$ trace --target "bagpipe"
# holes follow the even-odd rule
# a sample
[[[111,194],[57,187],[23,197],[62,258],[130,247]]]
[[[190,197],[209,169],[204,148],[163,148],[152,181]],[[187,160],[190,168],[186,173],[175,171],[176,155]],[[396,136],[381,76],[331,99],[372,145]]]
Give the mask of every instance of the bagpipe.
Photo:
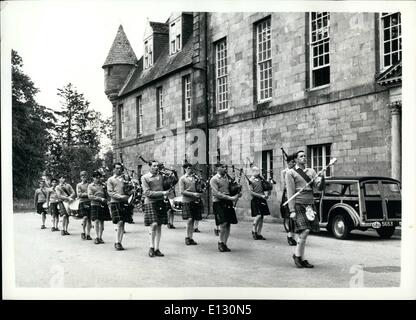
[[[267,181],[266,177],[265,179],[261,173],[259,176],[259,178],[261,181],[263,191],[270,191],[273,189],[273,185],[277,183],[276,182],[273,178],[273,170],[264,171],[267,173],[268,172],[270,173],[270,177]],[[247,159],[249,163],[250,168],[252,168],[254,166],[254,162],[252,161],[247,157]]]
[[[232,170],[233,176],[231,177],[228,173],[228,165],[227,168],[226,174],[229,184],[229,190],[230,196],[234,196],[241,193],[242,189],[242,185],[240,184],[241,178],[241,172],[240,170],[240,175],[238,180],[237,181],[235,171],[235,167],[236,166],[232,165]]]
[[[123,186],[123,191],[125,195],[129,195],[129,197],[127,203],[129,206],[134,207],[140,206],[142,203],[142,188],[141,183],[139,179],[134,179],[134,175],[136,174],[134,170],[131,170],[125,167],[123,161],[122,153],[120,153],[120,161],[126,173],[122,176],[123,178],[124,185]]]

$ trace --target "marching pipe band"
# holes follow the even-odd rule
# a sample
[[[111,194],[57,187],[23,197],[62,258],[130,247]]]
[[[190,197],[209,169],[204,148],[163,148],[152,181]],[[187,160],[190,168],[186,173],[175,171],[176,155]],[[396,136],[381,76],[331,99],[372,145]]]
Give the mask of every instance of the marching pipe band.
[[[149,172],[138,179],[134,178],[135,172],[125,167],[120,152],[120,162],[113,164],[114,175],[105,180],[106,173],[111,169],[101,168],[92,174],[93,182],[87,184],[88,174],[84,171],[80,172],[81,182],[76,185],[76,193],[66,181],[64,176],[60,176],[59,185],[57,179],[51,179],[51,188],[46,188],[43,181],[35,193],[35,204],[38,213],[42,215],[42,224],[41,229],[45,229],[45,212],[51,213],[53,220],[52,231],[58,231],[59,216],[63,217],[61,235],[68,235],[69,216],[83,219],[81,239],[90,240],[91,221],[95,223],[95,244],[104,243],[102,236],[104,228],[104,221],[112,221],[116,228],[116,238],[114,246],[116,250],[124,250],[122,243],[125,222],[132,223],[133,209],[141,207],[144,214],[145,226],[149,227],[149,257],[163,257],[164,255],[160,250],[161,224],[169,224],[167,212],[172,209],[172,203],[178,204],[182,217],[187,223],[185,245],[196,245],[193,235],[196,222],[201,220],[204,208],[202,196],[211,187],[215,222],[219,230],[218,251],[223,252],[231,251],[227,245],[231,224],[238,224],[235,208],[243,190],[241,180],[244,175],[251,198],[251,214],[253,218],[252,236],[254,240],[266,240],[261,234],[264,216],[271,215],[267,201],[276,182],[273,178],[273,170],[263,170],[270,175],[267,179],[261,174],[261,170],[247,157],[252,173],[250,178],[243,168],[232,167],[232,177],[228,172],[228,166],[220,163],[216,165],[217,172],[204,179],[197,172],[203,172],[186,161],[183,167],[185,174],[179,178],[176,170],[165,167],[163,163],[156,161],[148,161],[138,154],[138,158],[149,165]],[[293,259],[297,267],[308,268],[314,267],[304,258],[306,238],[310,231],[317,232],[316,215],[312,215],[310,211],[314,212],[313,203],[305,205],[300,200],[306,193],[310,199],[311,187],[321,187],[325,170],[336,162],[334,158],[318,175],[314,170],[306,167],[305,153],[301,150],[290,156],[281,148],[284,159],[297,162],[295,167],[287,167],[282,173],[283,194],[280,206],[290,213],[291,229],[288,234],[289,244],[297,246]],[[297,175],[307,181],[300,186],[295,183]],[[180,195],[170,199],[178,182]],[[297,241],[292,238],[295,232],[299,234]],[[313,222],[308,224],[306,218]],[[310,179],[304,178],[306,174]]]

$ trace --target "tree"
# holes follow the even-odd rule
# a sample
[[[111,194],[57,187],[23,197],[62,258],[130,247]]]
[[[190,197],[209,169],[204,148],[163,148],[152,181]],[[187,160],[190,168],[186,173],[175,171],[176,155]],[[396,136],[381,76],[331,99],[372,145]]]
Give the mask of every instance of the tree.
[[[12,150],[13,172],[13,196],[16,198],[26,198],[31,197],[33,190],[45,167],[45,162],[48,148],[51,138],[49,131],[53,129],[55,118],[53,112],[49,109],[38,104],[35,99],[35,95],[39,92],[30,77],[22,71],[23,61],[16,51],[12,50]]]
[[[62,88],[58,89],[58,95],[61,99],[62,110],[55,112],[59,120],[57,124],[50,150],[48,162],[49,173],[54,176],[62,174],[67,175],[71,183],[79,180],[79,172],[84,170],[90,173],[102,166],[104,160],[99,158],[99,154],[101,146],[100,137],[107,134],[106,127],[105,127],[108,120],[104,121],[100,113],[89,108],[90,103],[85,98],[70,82]]]

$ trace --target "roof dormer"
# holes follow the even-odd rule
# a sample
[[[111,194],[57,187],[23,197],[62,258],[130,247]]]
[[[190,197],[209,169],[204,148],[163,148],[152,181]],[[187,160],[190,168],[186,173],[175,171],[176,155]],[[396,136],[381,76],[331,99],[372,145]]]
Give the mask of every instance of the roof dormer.
[[[154,22],[148,21],[145,28],[144,39],[144,45],[143,68],[145,70],[151,68],[156,60],[160,56],[162,48],[164,43],[167,43],[168,39],[169,32],[168,25],[164,23]]]

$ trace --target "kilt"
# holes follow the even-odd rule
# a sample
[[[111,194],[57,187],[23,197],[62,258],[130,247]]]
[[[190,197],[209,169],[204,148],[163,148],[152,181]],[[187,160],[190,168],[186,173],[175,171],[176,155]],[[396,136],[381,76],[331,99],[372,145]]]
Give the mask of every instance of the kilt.
[[[58,203],[50,203],[49,206],[49,214],[51,214],[53,216],[58,216],[59,214]]]
[[[224,223],[237,224],[238,222],[232,201],[228,200],[221,200],[221,201],[213,203],[213,209],[215,217],[215,222],[217,226]]]
[[[44,214],[42,213],[46,214],[47,212],[45,208],[43,208],[43,204],[46,202],[39,202],[41,203],[37,203],[36,210],[37,208],[37,213],[40,214]]]
[[[102,221],[110,221],[112,220],[108,206],[106,205],[100,206],[102,205],[92,205],[91,208],[91,220],[93,221],[97,220]]]
[[[258,215],[264,216],[266,215],[270,215],[270,213],[267,202],[265,199],[257,198],[259,197],[254,197],[251,201],[251,215],[252,217],[256,217]]]
[[[114,203],[110,203],[109,210],[111,214],[113,224],[116,224],[121,221],[129,223],[133,222],[132,216],[133,214],[133,207],[129,206],[127,203],[123,203],[113,202]]]
[[[286,190],[285,190],[282,195],[281,203],[280,206],[280,210],[281,216],[282,218],[289,217],[290,215],[290,211],[288,205],[283,206],[282,204],[287,201]]]
[[[191,218],[194,220],[201,220],[202,218],[202,212],[204,208],[203,205],[202,201],[192,201],[190,202],[183,202],[182,209],[182,218],[185,220]]]
[[[304,204],[300,204],[296,203],[295,205],[296,217],[292,220],[294,220],[294,232],[299,233],[303,231],[303,230],[310,229],[311,232],[319,232],[320,230],[318,218],[316,214],[314,221],[311,221],[307,219],[306,214],[306,207],[309,205]],[[316,208],[312,203],[312,208],[316,213]]]
[[[79,207],[78,212],[79,210],[79,216],[84,217],[92,218],[91,217],[91,203],[88,201],[84,201],[86,202],[81,202],[79,203]]]
[[[62,203],[64,202],[58,202],[58,208],[59,214],[61,217],[65,216],[69,216],[69,214],[65,208],[64,204]]]
[[[168,209],[169,211],[170,205],[167,205],[164,201],[160,200],[153,203],[148,203],[143,205],[144,221],[145,226],[149,226],[154,223],[156,223],[159,225],[168,223],[168,218],[167,213]]]

